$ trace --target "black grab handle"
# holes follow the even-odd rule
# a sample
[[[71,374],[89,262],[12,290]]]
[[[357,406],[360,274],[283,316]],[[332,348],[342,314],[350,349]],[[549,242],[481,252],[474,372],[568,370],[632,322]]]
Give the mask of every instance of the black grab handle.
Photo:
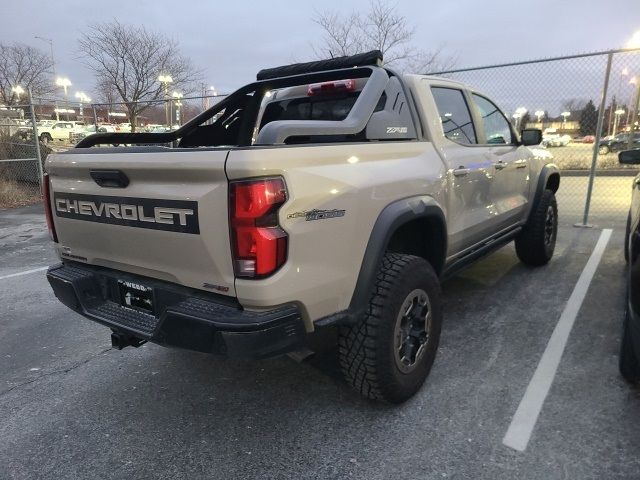
[[[99,186],[107,188],[126,188],[129,184],[129,179],[122,171],[116,170],[93,170],[89,172],[93,179]]]

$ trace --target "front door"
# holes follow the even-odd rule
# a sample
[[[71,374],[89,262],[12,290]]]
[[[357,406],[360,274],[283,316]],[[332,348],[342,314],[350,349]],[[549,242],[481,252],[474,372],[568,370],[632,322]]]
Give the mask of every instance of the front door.
[[[445,139],[442,143],[441,153],[446,162],[449,190],[447,205],[447,223],[449,234],[448,256],[452,256],[481,241],[495,231],[494,220],[491,209],[493,181],[493,165],[491,159],[486,156],[483,148],[478,145],[476,132],[468,104],[462,90],[446,87],[432,86],[431,89],[439,114]]]
[[[493,211],[496,220],[495,225],[498,229],[511,226],[519,222],[526,213],[530,190],[529,159],[530,153],[526,147],[520,146],[508,120],[495,104],[485,97],[474,93],[471,97],[476,110],[479,126],[478,131],[479,142],[482,142],[485,158],[492,163],[494,179],[490,209]]]

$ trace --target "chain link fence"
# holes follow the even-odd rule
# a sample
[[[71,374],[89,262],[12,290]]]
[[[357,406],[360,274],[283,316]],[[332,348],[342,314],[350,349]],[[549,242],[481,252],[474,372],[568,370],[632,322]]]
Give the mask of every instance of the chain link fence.
[[[479,67],[465,68],[429,73],[460,81],[482,91],[497,102],[509,117],[516,128],[538,128],[543,130],[543,142],[540,148],[550,155],[561,170],[561,186],[557,195],[562,222],[566,224],[596,224],[600,226],[624,227],[630,202],[632,179],[638,172],[637,168],[618,164],[617,153],[622,150],[640,147],[640,127],[638,123],[638,104],[640,93],[640,49],[611,51]]]
[[[188,97],[173,96],[159,100],[129,104],[119,102],[86,104],[59,98],[35,98],[30,101],[8,106],[0,106],[0,208],[10,208],[37,203],[41,200],[40,182],[47,155],[51,152],[68,150],[83,138],[97,132],[165,132],[179,127],[223,99],[224,95]],[[134,127],[130,122],[130,107],[137,113]]]
[[[623,227],[629,207],[632,179],[638,172],[637,168],[617,163],[617,153],[622,150],[640,147],[639,103],[640,99],[640,49],[627,49],[436,72],[429,74],[448,77],[468,84],[482,91],[497,102],[510,117],[516,128],[539,128],[543,130],[543,143],[539,148],[541,154],[552,156],[562,173],[561,188],[557,195],[562,222],[566,224],[596,224],[600,226]],[[81,139],[96,132],[132,131],[163,132],[177,128],[221,100],[226,95],[187,97],[169,95],[163,99],[131,105],[119,102],[86,104],[58,99],[36,99],[28,104],[0,108],[0,207],[14,206],[37,201],[40,192],[38,157],[42,166],[48,152],[70,148]],[[136,114],[133,126],[130,119],[132,109]]]
[[[50,150],[46,148],[40,150],[35,140],[35,126],[32,114],[32,106],[28,103],[0,108],[0,208],[8,208],[31,204],[40,201],[40,192],[41,166]]]

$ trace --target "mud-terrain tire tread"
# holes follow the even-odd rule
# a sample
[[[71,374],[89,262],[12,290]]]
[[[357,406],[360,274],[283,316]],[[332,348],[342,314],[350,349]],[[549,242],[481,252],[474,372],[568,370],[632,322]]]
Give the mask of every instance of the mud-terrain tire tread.
[[[440,301],[440,287],[438,278],[430,264],[422,258],[404,254],[388,253],[384,256],[376,278],[374,288],[364,317],[353,326],[344,326],[339,329],[338,351],[340,366],[345,380],[363,396],[372,400],[380,400],[390,403],[400,403],[411,397],[420,387],[428,375],[435,353],[424,356],[428,363],[425,376],[407,387],[394,382],[393,369],[397,369],[396,363],[382,360],[381,353],[386,347],[391,348],[387,342],[393,342],[393,333],[397,312],[389,311],[390,306],[403,291],[404,286],[416,281],[427,282],[431,291],[429,295],[432,311],[432,327],[436,351],[441,326],[442,312]]]
[[[544,242],[546,214],[549,205],[553,206],[556,224],[555,226],[557,235],[557,204],[553,190],[546,189],[541,196],[539,201],[531,213],[526,225],[518,235],[515,240],[516,253],[521,262],[529,266],[541,266],[547,264],[551,259],[553,255],[553,249],[549,253]]]

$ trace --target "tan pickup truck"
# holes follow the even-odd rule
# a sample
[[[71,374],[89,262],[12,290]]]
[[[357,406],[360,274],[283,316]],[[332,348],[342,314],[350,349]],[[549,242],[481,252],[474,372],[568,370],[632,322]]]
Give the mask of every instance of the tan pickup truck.
[[[517,255],[527,265],[545,265],[553,255],[557,228],[555,193],[561,181],[556,167],[527,146],[541,143],[540,130],[516,131],[494,102],[480,91],[450,80],[419,75],[400,75],[382,66],[380,52],[262,70],[254,83],[244,86],[176,131],[161,133],[103,133],[85,138],[73,150],[48,156],[45,179],[47,219],[62,263],[51,267],[47,276],[58,299],[75,311],[110,328],[114,346],[139,345],[145,341],[234,357],[264,357],[310,348],[319,334],[336,338],[341,365],[347,381],[366,397],[401,403],[420,389],[435,359],[443,316],[439,281],[514,239]],[[100,144],[128,146],[91,148]]]

